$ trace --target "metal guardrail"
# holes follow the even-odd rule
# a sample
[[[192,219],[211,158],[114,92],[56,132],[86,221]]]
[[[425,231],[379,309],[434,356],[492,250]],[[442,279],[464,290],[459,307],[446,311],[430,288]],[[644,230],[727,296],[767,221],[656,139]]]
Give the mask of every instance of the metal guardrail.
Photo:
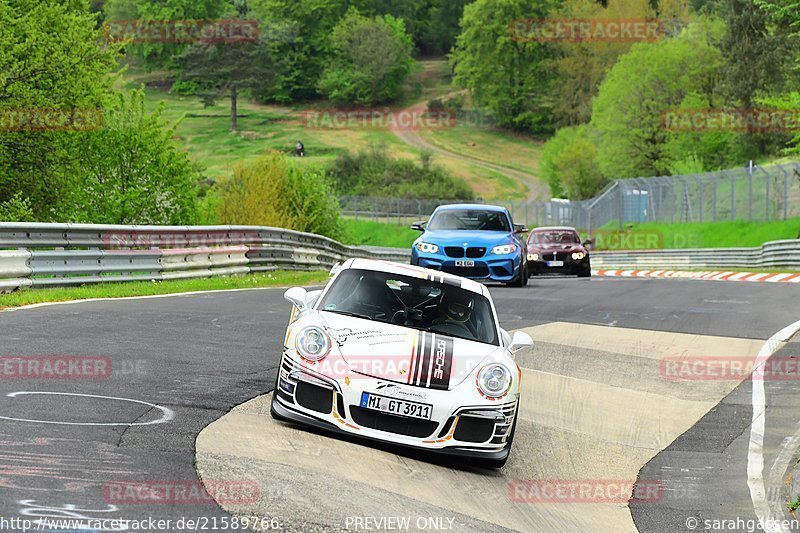
[[[227,226],[201,227],[177,226],[113,226],[103,225],[0,223],[0,253],[0,292],[26,287],[70,286],[90,283],[179,279],[243,274],[281,269],[308,270],[327,269],[337,262],[355,257],[379,259],[407,263],[410,258],[410,250],[347,246],[326,237],[273,227]],[[592,266],[597,269],[613,269],[800,268],[800,239],[769,242],[758,248],[652,250],[592,252]]]
[[[0,292],[23,287],[69,286],[89,283],[178,279],[242,274],[282,269],[308,270],[329,268],[338,261],[354,257],[383,259],[390,261],[409,262],[409,250],[367,248],[347,246],[326,237],[279,228],[242,226],[130,226],[29,223],[0,223]]]
[[[780,240],[766,243],[757,248],[693,249],[592,252],[592,267],[598,269],[684,269],[729,268],[742,269],[781,268],[800,269],[800,240]]]

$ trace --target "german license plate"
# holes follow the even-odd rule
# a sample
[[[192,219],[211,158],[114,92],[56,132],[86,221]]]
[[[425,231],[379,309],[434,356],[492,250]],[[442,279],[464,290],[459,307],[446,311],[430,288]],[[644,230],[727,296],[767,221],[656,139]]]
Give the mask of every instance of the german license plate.
[[[548,261],[547,264],[548,267],[563,267],[564,265],[564,261]]]
[[[471,260],[455,260],[455,266],[458,267],[474,267],[475,265],[475,261]]]
[[[430,405],[377,395],[365,392],[363,391],[360,406],[363,408],[374,410],[389,414],[426,420],[430,420],[432,413],[432,406]]]

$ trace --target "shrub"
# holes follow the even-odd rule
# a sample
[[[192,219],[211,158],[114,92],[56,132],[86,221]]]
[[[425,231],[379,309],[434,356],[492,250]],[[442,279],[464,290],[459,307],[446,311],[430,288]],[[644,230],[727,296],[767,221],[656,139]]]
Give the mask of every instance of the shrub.
[[[30,200],[23,196],[21,192],[17,192],[14,196],[4,202],[0,202],[0,221],[5,222],[34,222],[34,216]]]
[[[599,170],[597,160],[597,149],[589,126],[582,125],[559,129],[556,134],[546,142],[542,150],[541,163],[542,171],[551,188],[551,194],[555,197],[567,197],[571,199],[583,199],[588,198],[599,192],[608,181]]]
[[[336,239],[341,236],[338,204],[331,190],[329,178],[323,170],[316,168],[302,167],[275,151],[250,164],[238,164],[234,169],[233,176],[221,182],[219,188],[218,215],[221,223],[236,225],[260,225],[280,227],[324,235]]]
[[[355,154],[348,152],[338,157],[334,163],[331,172],[336,192],[343,195],[399,197],[412,198],[474,200],[474,193],[464,182],[452,176],[446,170],[432,163],[432,154],[425,152],[421,154],[419,163],[411,160],[390,158],[384,145],[372,145],[367,149]]]

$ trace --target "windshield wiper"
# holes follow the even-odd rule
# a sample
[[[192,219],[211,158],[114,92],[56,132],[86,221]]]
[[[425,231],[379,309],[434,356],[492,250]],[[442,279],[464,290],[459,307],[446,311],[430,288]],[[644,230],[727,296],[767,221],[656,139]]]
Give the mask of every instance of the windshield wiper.
[[[323,310],[326,312],[363,319],[369,320],[373,320],[373,318],[369,316],[361,314],[346,311],[330,310]]]

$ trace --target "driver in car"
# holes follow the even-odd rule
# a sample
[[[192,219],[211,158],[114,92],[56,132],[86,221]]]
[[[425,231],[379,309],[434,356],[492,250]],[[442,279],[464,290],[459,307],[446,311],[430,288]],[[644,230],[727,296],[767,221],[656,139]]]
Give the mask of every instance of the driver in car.
[[[439,317],[433,321],[433,329],[438,332],[445,334],[451,334],[457,336],[462,336],[465,334],[471,334],[470,328],[467,324],[471,316],[474,304],[473,299],[469,297],[466,291],[454,291],[452,292],[445,292],[442,296],[439,308]]]

